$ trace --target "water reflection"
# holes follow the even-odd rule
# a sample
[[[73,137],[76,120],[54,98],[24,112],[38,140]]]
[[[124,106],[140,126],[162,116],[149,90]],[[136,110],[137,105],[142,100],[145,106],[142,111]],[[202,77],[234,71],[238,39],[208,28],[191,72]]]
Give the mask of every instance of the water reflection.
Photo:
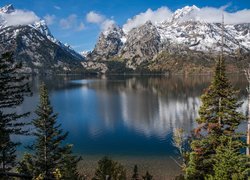
[[[74,144],[75,150],[79,153],[86,154],[135,154],[135,153],[156,155],[173,153],[174,148],[172,147],[171,140],[173,129],[178,128],[184,128],[186,132],[190,132],[195,126],[194,120],[198,115],[198,109],[200,105],[200,96],[205,88],[210,84],[211,77],[207,76],[181,77],[182,76],[170,77],[142,77],[114,76],[113,77],[97,78],[73,77],[57,77],[41,79],[37,78],[32,80],[33,97],[27,98],[23,106],[18,110],[23,111],[30,109],[34,110],[38,101],[38,87],[41,81],[45,81],[50,91],[51,100],[56,112],[59,112],[59,120],[63,128],[70,133],[68,141]],[[230,78],[234,86],[240,90],[240,97],[244,102],[243,106],[241,110],[245,111],[247,106],[245,89],[247,82],[243,76],[234,76]],[[26,141],[30,141],[29,137]]]

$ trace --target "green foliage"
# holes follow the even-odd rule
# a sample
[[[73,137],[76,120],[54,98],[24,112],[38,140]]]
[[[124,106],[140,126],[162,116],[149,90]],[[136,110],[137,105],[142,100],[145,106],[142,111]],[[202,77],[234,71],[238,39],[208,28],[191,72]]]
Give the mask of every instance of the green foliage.
[[[126,171],[122,165],[117,162],[116,162],[112,160],[107,157],[103,157],[98,163],[98,166],[95,172],[95,178],[94,176],[93,180],[108,180],[106,179],[113,180],[125,180],[126,178]]]
[[[131,179],[134,180],[139,180],[140,179],[139,176],[138,169],[137,165],[135,165],[133,170],[133,174]]]
[[[0,172],[4,172],[8,171],[14,167],[16,157],[15,153],[16,151],[16,147],[19,143],[12,142],[10,138],[11,135],[24,134],[27,132],[22,130],[22,128],[25,124],[20,122],[20,119],[29,115],[30,113],[18,114],[12,110],[12,113],[7,113],[3,109],[10,108],[14,108],[21,104],[24,100],[24,96],[28,96],[31,95],[28,82],[26,81],[27,77],[18,73],[21,67],[22,66],[14,62],[12,53],[3,53],[0,58],[0,118]]]
[[[53,178],[54,176],[53,172],[54,172],[58,169],[62,175],[63,179],[78,179],[77,168],[77,164],[80,158],[73,156],[71,151],[72,147],[71,145],[62,145],[63,141],[67,138],[68,133],[63,133],[63,131],[57,123],[57,114],[52,113],[54,112],[49,100],[48,91],[43,83],[40,88],[40,103],[36,111],[38,117],[32,121],[32,123],[36,130],[34,133],[36,140],[30,148],[34,154],[26,155],[19,165],[18,169],[20,173],[26,173],[30,174],[35,177],[37,177],[41,174],[47,178]],[[32,165],[32,169],[28,168]]]
[[[16,153],[16,147],[18,144],[11,141],[9,132],[8,131],[8,130],[1,126],[0,129],[0,161],[1,163],[0,172],[5,172],[11,170],[11,168],[15,166],[15,162],[16,156],[15,151]],[[2,126],[2,123],[5,119],[0,111],[0,116],[1,124]]]
[[[247,163],[249,160],[246,155],[241,154],[237,148],[235,148],[241,146],[237,143],[240,143],[236,141],[231,137],[223,136],[221,138],[220,136],[221,143],[222,144],[217,147],[216,152],[213,158],[214,159],[214,163],[213,167],[214,173],[213,175],[209,175],[206,179],[211,180],[224,180],[233,179],[242,180],[247,179],[248,174],[249,172],[249,168],[247,167]]]
[[[32,155],[28,153],[26,153],[23,155],[23,159],[19,162],[17,167],[17,171],[23,174],[31,176],[33,175],[32,172],[33,172],[35,167],[33,162],[32,159]]]
[[[225,73],[225,67],[224,60],[220,59],[217,63],[214,77],[212,83],[202,96],[201,98],[202,104],[199,111],[199,117],[197,120],[198,126],[195,130],[193,139],[191,143],[191,151],[188,156],[188,163],[185,169],[185,175],[186,179],[203,179],[206,177],[214,177],[215,173],[222,164],[217,164],[217,169],[213,166],[217,162],[216,158],[220,152],[222,142],[225,147],[230,146],[227,144],[229,141],[221,139],[221,137],[231,137],[233,142],[235,146],[231,148],[231,152],[239,153],[241,148],[245,147],[244,146],[240,139],[240,135],[235,132],[241,122],[246,119],[243,114],[237,111],[241,104],[237,100],[237,92],[232,87]],[[232,176],[234,171],[228,171],[228,176]],[[234,165],[233,168],[237,168]]]
[[[237,91],[234,90],[225,74],[225,67],[224,60],[220,60],[217,64],[215,73],[215,77],[214,77],[211,85],[201,97],[202,102],[202,106],[200,108],[199,113],[200,117],[197,120],[198,124],[205,123],[204,129],[213,133],[220,135],[223,133],[227,134],[234,133],[235,130],[245,117],[240,113],[236,110],[241,106],[237,99]]]
[[[145,175],[141,178],[143,178],[143,180],[153,180],[153,176],[147,171]]]

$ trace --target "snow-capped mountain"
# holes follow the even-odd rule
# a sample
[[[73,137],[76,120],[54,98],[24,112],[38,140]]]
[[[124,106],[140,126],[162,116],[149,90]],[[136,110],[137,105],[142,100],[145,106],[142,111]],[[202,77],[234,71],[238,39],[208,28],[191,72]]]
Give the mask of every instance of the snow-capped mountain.
[[[116,28],[101,34],[97,43],[93,51],[88,57],[89,60],[106,60],[116,58],[128,60],[128,64],[134,64],[139,65],[146,61],[153,61],[161,52],[166,51],[177,54],[189,51],[199,52],[216,55],[221,51],[222,23],[213,23],[204,21],[201,16],[198,15],[200,10],[197,6],[187,6],[177,10],[173,13],[172,17],[161,23],[147,22],[142,26],[134,28],[126,33],[120,28]],[[242,52],[250,52],[250,24],[225,24],[224,29],[224,52],[228,54],[236,54],[239,50]],[[106,47],[115,47],[115,52],[112,48],[110,49]]]
[[[14,24],[14,25],[10,23],[11,19],[7,17],[16,15],[19,11],[14,9],[13,5],[8,5],[0,8],[0,42],[1,40],[0,51],[1,53],[7,51],[14,51],[15,60],[23,62],[26,71],[35,73],[41,71],[56,71],[54,70],[63,71],[72,71],[81,68],[81,64],[82,63],[78,62],[85,59],[68,46],[55,39],[51,33],[45,21],[38,18],[35,22],[30,23],[26,24]]]
[[[174,44],[183,45],[187,46],[189,49],[198,51],[209,52],[219,52],[221,49],[222,26],[221,23],[209,23],[204,21],[197,15],[200,10],[197,6],[186,6],[185,8],[179,9],[174,13],[170,22],[168,21],[160,24],[156,24],[157,29],[160,34],[162,43],[167,41]],[[250,24],[241,24],[235,25],[225,24],[224,29],[224,51],[230,53],[234,53],[238,49],[242,49],[248,51],[250,50]]]

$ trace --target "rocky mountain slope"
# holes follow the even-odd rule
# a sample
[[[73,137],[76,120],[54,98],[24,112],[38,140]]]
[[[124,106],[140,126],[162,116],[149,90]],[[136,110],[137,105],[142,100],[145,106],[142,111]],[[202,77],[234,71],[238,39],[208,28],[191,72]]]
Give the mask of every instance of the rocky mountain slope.
[[[90,59],[94,60],[104,60],[109,59],[117,55],[121,48],[123,44],[122,39],[123,36],[125,35],[121,28],[115,25],[111,25],[106,31],[102,32],[94,50],[88,55]]]
[[[216,56],[221,51],[222,23],[209,23],[193,16],[194,12],[199,10],[199,8],[195,6],[187,6],[174,12],[171,18],[161,23],[153,23],[149,21],[143,25],[135,28],[126,33],[120,28],[116,26],[111,27],[109,30],[101,34],[97,43],[94,49],[87,57],[88,60],[97,61],[116,59],[122,60],[126,62],[126,66],[134,69],[138,69],[144,64],[148,64],[147,68],[153,65],[151,64],[157,64],[160,55],[161,61],[164,61],[163,54],[167,54],[168,57],[175,55],[190,59],[201,58],[205,54],[205,61],[209,62],[212,56]],[[250,24],[225,24],[224,29],[224,46],[223,48],[226,55],[235,55],[239,53],[249,54],[250,50]],[[165,58],[165,62],[169,59]],[[199,64],[199,61],[195,62]]]
[[[54,38],[44,20],[39,20],[33,24],[23,25],[9,25],[5,17],[7,15],[13,13],[16,11],[12,5],[9,5],[4,7],[0,8],[0,52],[14,51],[14,56],[17,61],[22,62],[24,67],[23,71],[28,73],[32,72],[35,73],[44,72],[48,73],[55,72],[61,73],[66,72],[80,71],[82,67],[80,61],[85,59],[77,53],[72,49]]]

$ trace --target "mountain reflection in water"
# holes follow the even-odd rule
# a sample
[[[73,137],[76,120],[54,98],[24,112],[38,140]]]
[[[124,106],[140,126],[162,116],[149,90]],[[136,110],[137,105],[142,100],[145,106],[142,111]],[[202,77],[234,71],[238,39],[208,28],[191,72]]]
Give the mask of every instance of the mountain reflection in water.
[[[203,92],[209,85],[211,80],[211,76],[200,76],[184,77],[180,76],[170,77],[153,77],[113,76],[111,77],[94,78],[76,77],[69,77],[33,78],[31,82],[34,94],[32,98],[27,98],[22,106],[18,108],[18,111],[23,112],[30,109],[35,111],[38,101],[38,92],[39,84],[43,81],[46,83],[50,92],[51,101],[54,107],[54,111],[59,113],[58,119],[65,131],[69,131],[68,142],[74,144],[74,151],[80,154],[127,155],[176,155],[176,151],[172,144],[172,133],[175,128],[182,128],[189,134],[195,125],[194,121],[198,115],[198,110],[201,103],[199,98]],[[244,76],[232,76],[230,79],[235,88],[240,89],[240,99],[244,101],[241,111],[246,111],[247,100],[245,88],[247,84]],[[29,137],[22,137],[22,141],[27,145],[33,139]],[[33,113],[30,119],[34,117]]]

